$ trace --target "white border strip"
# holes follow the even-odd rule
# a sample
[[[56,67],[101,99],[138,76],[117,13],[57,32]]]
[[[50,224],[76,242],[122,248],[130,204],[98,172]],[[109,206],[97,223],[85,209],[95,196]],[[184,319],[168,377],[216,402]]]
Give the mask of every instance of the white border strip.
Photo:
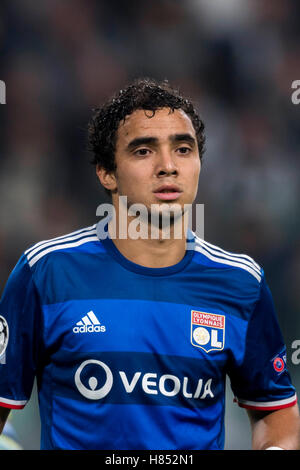
[[[51,239],[41,241],[37,243],[28,249],[24,252],[25,255],[29,254],[33,250],[35,249],[51,242],[61,241],[67,237],[72,237],[78,234],[80,234],[84,235],[85,233],[96,229],[97,224],[92,225],[92,226],[80,229],[76,231]]]
[[[0,403],[7,404],[7,405],[20,406],[25,406],[27,402],[27,400],[17,401],[18,400],[13,400],[1,397],[0,398]]]
[[[51,241],[46,243],[42,246],[40,248],[40,246],[34,249],[29,253],[27,257],[28,261],[33,258],[36,253],[47,248],[47,247],[55,245],[59,242],[57,241],[64,242],[69,242],[74,241],[78,239],[83,236],[96,235],[96,230],[90,230],[89,232],[79,233],[78,235],[70,237],[66,237],[62,239],[56,240]]]
[[[210,253],[220,257],[221,258],[225,258],[234,261],[238,261],[241,263],[250,267],[254,270],[260,275],[261,275],[261,270],[256,268],[256,266],[251,262],[250,262],[243,258],[237,257],[239,256],[234,257],[229,255],[223,254],[222,254],[219,252],[210,248],[203,243],[198,240],[197,239],[196,244],[197,246],[201,246]]]
[[[195,250],[199,252],[205,256],[213,261],[223,264],[227,265],[241,268],[247,271],[251,274],[256,278],[258,282],[261,282],[261,275],[258,275],[257,273],[254,269],[249,267],[244,264],[238,263],[234,261],[231,261],[220,258],[215,257],[210,254],[202,247],[198,245],[196,245]]]
[[[275,401],[261,402],[257,402],[240,399],[236,397],[237,404],[238,403],[242,405],[249,406],[257,408],[270,408],[289,404],[297,400],[297,396],[295,393],[293,396],[286,399],[279,400]]]
[[[255,265],[255,267],[259,270],[261,270],[260,266],[256,263],[254,259],[247,255],[242,253],[241,254],[229,252],[230,251],[226,251],[221,248],[206,241],[201,239],[197,236],[196,235],[196,240],[199,241],[205,245],[206,245],[211,248],[220,252],[220,256],[223,253],[230,256],[234,257],[243,258],[246,260],[250,261],[251,263]]]
[[[58,245],[55,246],[42,251],[34,257],[29,261],[29,266],[31,267],[40,259],[44,256],[54,251],[66,249],[74,247],[77,247],[83,244],[93,241],[99,241],[98,237],[96,236],[91,236],[86,238],[85,238],[78,241],[74,243],[70,243]]]

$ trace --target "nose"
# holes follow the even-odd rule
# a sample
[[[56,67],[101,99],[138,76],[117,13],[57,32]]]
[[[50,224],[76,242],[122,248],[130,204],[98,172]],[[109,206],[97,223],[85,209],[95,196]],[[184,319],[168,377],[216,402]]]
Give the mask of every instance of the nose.
[[[174,157],[170,151],[166,150],[159,153],[156,168],[156,172],[155,172],[157,177],[162,177],[171,175],[173,176],[177,176],[178,172],[178,170]]]

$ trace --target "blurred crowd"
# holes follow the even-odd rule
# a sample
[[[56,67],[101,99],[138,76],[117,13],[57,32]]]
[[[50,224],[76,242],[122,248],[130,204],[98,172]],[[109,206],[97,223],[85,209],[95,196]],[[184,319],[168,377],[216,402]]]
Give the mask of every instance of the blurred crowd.
[[[206,147],[197,201],[205,204],[205,239],[230,251],[247,253],[263,266],[274,296],[282,328],[287,342],[300,337],[300,244],[299,233],[300,107],[291,102],[291,83],[300,77],[300,3],[292,0],[111,0],[107,1],[89,0],[1,0],[0,9],[1,80],[5,81],[7,89],[7,104],[0,107],[0,285],[2,289],[11,270],[22,252],[37,241],[61,235],[96,222],[96,207],[107,198],[96,180],[86,147],[86,127],[93,108],[134,78],[144,76],[168,80],[193,99],[206,125]]]

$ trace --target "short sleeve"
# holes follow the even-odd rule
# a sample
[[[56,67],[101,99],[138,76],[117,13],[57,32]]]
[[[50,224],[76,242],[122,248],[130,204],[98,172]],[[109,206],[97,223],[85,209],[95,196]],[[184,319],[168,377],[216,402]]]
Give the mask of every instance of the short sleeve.
[[[15,267],[10,276],[5,287],[0,303],[0,406],[10,408],[18,409],[23,408],[30,397],[37,368],[37,364],[40,324],[40,310],[39,299],[25,255],[23,255]]]
[[[275,311],[274,305],[270,291],[263,275],[260,287],[260,294],[253,311],[248,325],[243,363],[232,368],[229,375],[233,392],[235,396],[235,401],[241,406],[249,409],[272,410],[283,408],[294,405],[297,400],[295,389],[292,385],[290,375],[287,369],[286,358],[286,349]]]

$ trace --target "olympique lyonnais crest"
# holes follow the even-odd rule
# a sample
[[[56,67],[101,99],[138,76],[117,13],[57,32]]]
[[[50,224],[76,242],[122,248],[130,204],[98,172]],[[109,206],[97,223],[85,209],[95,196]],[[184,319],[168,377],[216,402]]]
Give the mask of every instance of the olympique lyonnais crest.
[[[225,340],[225,316],[223,315],[204,312],[193,310],[191,312],[191,341],[192,345],[196,346],[201,348],[207,352],[214,350],[221,350],[224,348]]]

